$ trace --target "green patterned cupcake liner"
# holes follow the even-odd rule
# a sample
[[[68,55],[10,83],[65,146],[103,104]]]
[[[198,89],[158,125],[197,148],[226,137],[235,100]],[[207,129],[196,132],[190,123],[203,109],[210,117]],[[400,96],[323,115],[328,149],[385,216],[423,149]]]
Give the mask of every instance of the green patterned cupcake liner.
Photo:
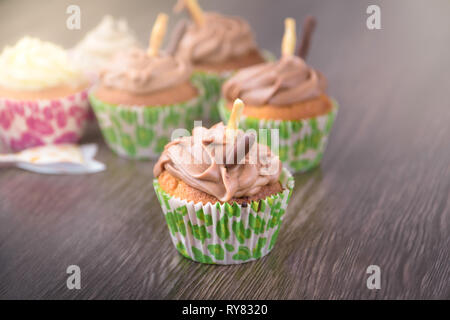
[[[200,71],[195,71],[193,74],[193,78],[203,85],[208,102],[201,119],[204,126],[208,127],[220,121],[220,115],[218,105],[221,95],[221,89],[222,85],[235,71],[230,71],[219,73]],[[271,52],[266,50],[262,50],[261,53],[263,57],[266,61],[273,61],[277,59]]]
[[[116,153],[121,156],[133,159],[157,159],[163,150],[165,145],[171,140],[171,135],[175,129],[183,128],[191,131],[194,125],[194,121],[200,117],[207,103],[206,96],[202,85],[196,84],[199,90],[199,95],[195,98],[187,102],[164,106],[153,106],[119,105],[112,104],[99,100],[92,92],[89,97],[90,101],[99,123],[103,136],[108,146]]]
[[[304,172],[319,165],[324,153],[330,132],[336,117],[338,109],[338,105],[336,101],[332,99],[333,107],[331,111],[323,115],[307,119],[291,121],[259,119],[245,116],[241,116],[239,127],[244,130],[255,129],[258,134],[258,141],[271,147],[271,135],[270,130],[263,132],[259,132],[259,128],[268,129],[279,129],[279,145],[278,154],[285,167],[292,172]],[[222,119],[226,124],[230,116],[231,112],[226,106],[226,101],[222,98],[219,102],[219,111]]]
[[[247,205],[223,203],[208,204],[190,202],[171,196],[161,189],[157,179],[153,183],[155,190],[166,220],[173,243],[180,254],[189,259],[206,264],[238,264],[248,262],[262,257],[269,253],[275,245],[294,185],[294,179],[287,169],[283,169],[280,178],[280,182],[283,187],[284,191],[263,200],[253,201]]]
[[[220,117],[219,112],[217,108],[217,104],[220,98],[221,94],[221,89],[222,85],[231,74],[231,72],[223,73],[220,74],[216,73],[200,71],[195,71],[193,74],[193,79],[202,85],[204,89],[205,93],[206,103],[200,119],[196,120],[202,120],[203,126],[208,127],[220,121]]]

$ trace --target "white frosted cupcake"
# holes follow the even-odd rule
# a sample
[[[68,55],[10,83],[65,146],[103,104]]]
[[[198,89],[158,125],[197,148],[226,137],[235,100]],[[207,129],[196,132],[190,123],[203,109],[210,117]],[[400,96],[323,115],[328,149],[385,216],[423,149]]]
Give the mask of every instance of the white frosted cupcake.
[[[141,47],[134,34],[124,19],[115,19],[111,16],[107,15],[101,21],[94,29],[87,33],[83,39],[73,48],[70,50],[70,54],[74,61],[86,72],[90,75],[95,76],[102,68],[106,67],[111,58],[118,52],[134,47]]]
[[[16,151],[35,146],[46,144],[75,142],[81,137],[87,118],[89,107],[87,96],[89,83],[81,70],[71,62],[65,50],[57,45],[34,38],[25,37],[12,47],[7,46],[0,55],[0,137],[4,145],[12,151]]]

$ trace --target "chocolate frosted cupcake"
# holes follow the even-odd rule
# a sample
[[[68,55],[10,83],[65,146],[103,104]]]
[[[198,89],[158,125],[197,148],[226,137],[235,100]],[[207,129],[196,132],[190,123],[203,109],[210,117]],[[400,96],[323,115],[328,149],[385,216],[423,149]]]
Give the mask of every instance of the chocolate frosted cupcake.
[[[268,147],[257,143],[254,134],[236,130],[230,135],[229,129],[220,123],[208,129],[201,127],[194,128],[192,136],[176,139],[166,146],[161,157],[154,167],[154,186],[165,216],[174,245],[182,255],[193,260],[204,263],[235,264],[257,259],[267,254],[274,246],[285,212],[293,186],[293,179],[287,170],[282,169],[281,163],[278,157],[272,153]]]
[[[213,12],[202,12],[196,1],[186,0],[181,0],[178,7],[187,7],[192,17],[192,22],[182,21],[176,28],[169,48],[176,56],[191,62],[195,71],[194,75],[201,80],[204,85],[210,101],[210,111],[204,113],[204,120],[208,121],[210,116],[213,123],[217,122],[219,118],[216,106],[220,95],[220,88],[223,81],[236,70],[263,62],[263,57],[255,42],[252,30],[247,22],[241,18],[228,16]]]
[[[321,74],[306,64],[303,58],[285,52],[278,61],[270,62],[243,69],[223,84],[222,91],[223,98],[220,103],[220,112],[225,121],[231,113],[232,102],[237,98],[242,99],[247,105],[241,118],[241,127],[245,129],[279,129],[279,155],[284,164],[292,171],[304,171],[319,164],[325,148],[326,142],[337,112],[337,104],[326,93],[326,80]],[[260,132],[260,142],[272,145],[270,132]]]
[[[196,85],[195,80],[191,81],[192,68],[189,63],[165,53],[155,52],[150,48],[148,52],[137,48],[131,48],[116,55],[107,67],[102,70],[100,74],[99,84],[91,94],[90,99],[106,141],[111,148],[120,155],[132,158],[146,159],[151,158],[157,158],[170,138],[174,130],[180,128],[192,129],[194,119],[201,113],[205,100],[202,86]]]
[[[87,94],[89,83],[81,71],[69,59],[64,49],[54,44],[26,36],[15,45],[4,49],[0,55],[0,138],[6,149],[10,151],[19,151],[26,148],[47,144],[76,142],[80,139],[84,130],[89,108]]]
[[[258,49],[254,39],[253,33],[248,23],[239,17],[227,16],[213,12],[204,13],[204,26],[199,26],[193,22],[187,24],[184,33],[179,41],[176,51],[176,55],[185,59],[192,63],[195,70],[220,74],[234,71],[246,67],[263,62],[264,60]]]

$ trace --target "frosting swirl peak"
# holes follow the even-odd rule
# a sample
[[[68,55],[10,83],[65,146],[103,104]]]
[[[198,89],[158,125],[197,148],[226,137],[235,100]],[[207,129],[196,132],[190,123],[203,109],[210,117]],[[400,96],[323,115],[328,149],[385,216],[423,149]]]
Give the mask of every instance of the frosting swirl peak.
[[[230,59],[244,55],[253,50],[257,49],[250,26],[242,18],[221,15],[213,12],[204,13],[205,25],[201,27],[192,22],[187,26],[183,35],[176,48],[176,55],[183,57],[194,64],[201,63],[217,63],[226,61]]]
[[[130,92],[137,94],[144,94],[175,86],[188,81],[192,71],[190,65],[182,60],[174,58],[173,56],[161,54],[157,56],[149,56],[144,50],[136,48],[132,48],[116,54],[108,66],[103,69],[100,74],[101,83],[107,87],[113,88]]]
[[[325,79],[316,71],[308,66],[303,59],[296,56],[282,56],[281,59],[275,62],[269,62],[243,69],[239,71],[225,83],[222,90],[224,95],[228,101],[233,101],[237,98],[242,99],[246,104],[253,105],[287,105],[296,103],[318,97],[325,92],[326,84]]]
[[[83,39],[71,50],[73,60],[84,69],[87,71],[98,70],[107,65],[115,53],[133,47],[139,47],[139,44],[135,37],[134,33],[130,29],[126,21],[122,19],[116,20],[111,16],[106,15],[101,21],[93,30],[89,31]]]
[[[166,145],[164,151],[154,168],[154,174],[157,178],[165,170],[192,187],[214,196],[220,201],[226,202],[235,197],[250,197],[258,193],[264,186],[278,182],[281,170],[281,163],[278,157],[266,146],[255,143],[255,136],[238,130],[233,138],[227,137],[226,128],[221,122],[208,129],[201,127],[194,128],[192,136],[179,138]]]
[[[62,86],[66,86],[77,87],[87,82],[81,71],[70,61],[66,52],[63,48],[49,42],[45,42],[36,38],[24,37],[15,46],[7,46],[0,55],[0,87],[15,90],[37,91]]]

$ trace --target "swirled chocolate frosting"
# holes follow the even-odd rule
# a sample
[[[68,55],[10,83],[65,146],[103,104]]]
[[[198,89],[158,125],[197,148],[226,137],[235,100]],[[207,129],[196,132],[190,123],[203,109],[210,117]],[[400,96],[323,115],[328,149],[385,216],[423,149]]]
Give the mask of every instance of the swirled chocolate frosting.
[[[307,65],[304,60],[297,56],[284,56],[276,62],[269,62],[243,69],[239,71],[223,85],[222,91],[225,98],[229,101],[233,101],[237,98],[242,99],[247,105],[289,105],[318,97],[325,92],[326,86],[326,81],[319,73]]]
[[[240,130],[234,131],[235,134],[231,136],[226,134],[226,128],[221,122],[208,129],[201,127],[194,128],[192,136],[179,138],[167,144],[160,158],[154,167],[154,174],[157,178],[165,170],[190,186],[211,195],[224,202],[228,201],[234,197],[249,197],[258,193],[264,186],[278,182],[282,167],[279,158],[266,146],[256,143],[254,135]]]
[[[100,74],[101,84],[107,87],[126,91],[138,94],[144,94],[175,86],[186,82],[189,80],[192,70],[190,64],[182,60],[169,55],[161,54],[157,56],[149,56],[144,50],[136,48],[131,49],[117,53],[107,67],[102,70]]]
[[[204,63],[220,63],[246,54],[253,50],[257,50],[252,31],[248,23],[241,18],[221,15],[213,12],[204,13],[205,21],[204,26],[199,26],[194,23],[187,25],[175,48],[176,55],[184,58],[193,64]]]

